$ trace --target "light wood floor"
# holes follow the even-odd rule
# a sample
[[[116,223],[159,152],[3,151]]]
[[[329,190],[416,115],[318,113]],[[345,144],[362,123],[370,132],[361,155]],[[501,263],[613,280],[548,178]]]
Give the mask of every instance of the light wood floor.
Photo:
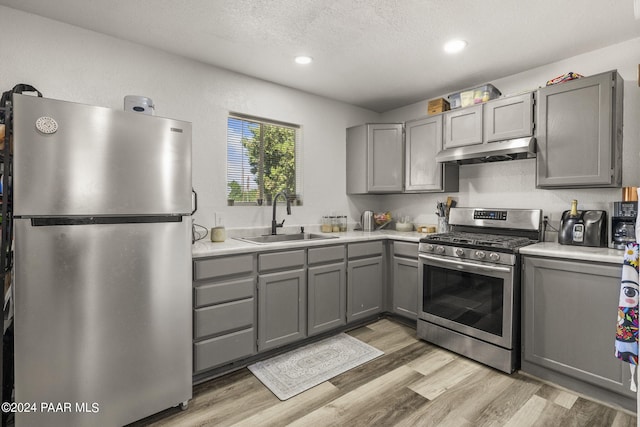
[[[286,401],[281,401],[245,368],[225,376],[196,386],[188,410],[169,409],[134,425],[175,426],[400,426],[512,426],[516,427],[533,426],[636,426],[636,417],[540,382],[518,373],[507,375],[417,339],[414,330],[389,319],[384,319],[348,333],[385,352],[384,356],[351,370]]]

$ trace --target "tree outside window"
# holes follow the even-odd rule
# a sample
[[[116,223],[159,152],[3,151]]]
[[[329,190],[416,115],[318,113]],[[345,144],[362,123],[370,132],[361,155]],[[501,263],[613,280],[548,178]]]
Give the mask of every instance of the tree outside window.
[[[300,170],[298,162],[300,147],[298,135],[299,126],[270,122],[265,120],[236,115],[230,115],[228,119],[227,199],[229,205],[255,205],[270,204],[273,196],[282,190],[286,191],[291,200],[301,204]]]

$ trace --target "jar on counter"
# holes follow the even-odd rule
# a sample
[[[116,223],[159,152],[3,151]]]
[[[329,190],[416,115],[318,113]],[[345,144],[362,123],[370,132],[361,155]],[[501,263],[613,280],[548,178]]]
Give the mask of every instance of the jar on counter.
[[[339,231],[342,232],[346,232],[347,230],[347,216],[345,215],[343,215],[339,217]]]
[[[338,232],[340,231],[339,224],[339,217],[335,216],[332,216],[331,218],[332,232]]]
[[[331,218],[328,216],[324,216],[322,217],[321,226],[321,232],[325,233],[332,232],[332,225]]]

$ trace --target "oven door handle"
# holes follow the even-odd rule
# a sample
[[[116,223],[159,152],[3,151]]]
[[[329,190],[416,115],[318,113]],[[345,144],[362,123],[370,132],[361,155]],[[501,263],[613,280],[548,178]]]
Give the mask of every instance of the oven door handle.
[[[419,254],[419,258],[434,261],[440,263],[449,264],[453,266],[461,266],[466,267],[466,266],[481,270],[497,272],[504,272],[509,273],[513,270],[509,267],[504,267],[500,266],[469,263],[463,261],[451,260],[439,257],[436,257],[424,254]]]

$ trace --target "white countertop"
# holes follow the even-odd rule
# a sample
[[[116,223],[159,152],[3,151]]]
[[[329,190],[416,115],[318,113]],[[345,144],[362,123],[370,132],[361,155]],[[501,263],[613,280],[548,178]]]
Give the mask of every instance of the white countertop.
[[[192,258],[198,258],[212,256],[246,253],[261,252],[273,250],[284,250],[288,249],[348,243],[371,240],[383,240],[390,239],[418,243],[420,238],[426,236],[426,234],[415,232],[401,232],[393,230],[381,230],[371,232],[351,231],[336,233],[323,233],[329,236],[335,237],[330,239],[304,240],[262,244],[256,244],[227,237],[224,242],[211,242],[208,238],[195,242],[192,246]]]
[[[565,245],[561,245],[555,242],[543,242],[524,247],[519,250],[520,254],[527,255],[531,255],[575,260],[622,264],[624,251],[620,250],[606,248],[588,247]]]
[[[192,246],[192,258],[199,258],[213,256],[260,252],[349,243],[372,240],[397,240],[418,243],[420,238],[425,237],[426,234],[415,232],[401,232],[393,230],[380,230],[372,232],[352,231],[337,233],[324,233],[334,238],[326,239],[292,241],[264,244],[256,244],[228,237],[224,242],[211,242],[208,238],[195,242]],[[565,245],[561,245],[555,242],[543,242],[520,248],[520,254],[527,255],[540,256],[585,261],[621,264],[623,259],[623,250]]]

